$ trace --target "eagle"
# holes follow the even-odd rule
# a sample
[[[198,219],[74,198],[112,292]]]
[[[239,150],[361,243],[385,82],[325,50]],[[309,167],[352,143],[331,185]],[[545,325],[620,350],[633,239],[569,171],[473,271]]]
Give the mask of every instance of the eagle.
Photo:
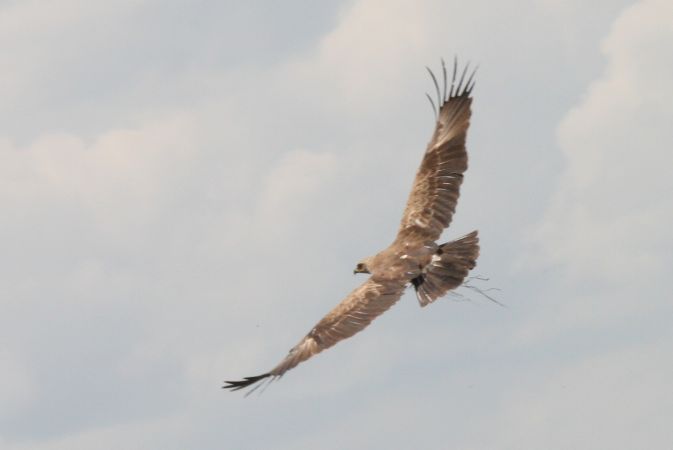
[[[426,94],[432,106],[436,121],[435,128],[418,170],[404,211],[396,238],[388,248],[357,263],[353,273],[371,274],[369,278],[319,321],[301,341],[293,347],[282,361],[268,372],[236,381],[226,381],[223,388],[235,391],[249,387],[265,379],[273,380],[279,378],[302,362],[363,330],[377,317],[386,311],[400,299],[408,286],[412,286],[422,308],[445,295],[449,291],[462,285],[470,270],[474,268],[479,254],[478,232],[474,231],[455,240],[441,244],[436,243],[444,229],[448,227],[455,212],[464,173],[467,169],[466,137],[470,121],[475,69],[468,76],[469,62],[460,72],[455,58],[449,87],[446,65],[442,59],[443,86],[441,90],[436,75],[427,67],[435,88],[437,105],[430,95]]]

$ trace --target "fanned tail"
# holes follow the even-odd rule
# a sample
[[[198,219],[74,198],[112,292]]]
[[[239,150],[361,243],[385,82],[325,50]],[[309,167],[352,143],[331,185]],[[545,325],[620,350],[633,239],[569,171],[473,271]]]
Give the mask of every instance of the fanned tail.
[[[479,254],[479,242],[477,231],[473,232],[456,240],[440,245],[431,262],[420,276],[411,280],[416,292],[417,297],[421,306],[425,306],[446,294],[450,290],[459,287],[471,269],[475,267],[477,258]]]

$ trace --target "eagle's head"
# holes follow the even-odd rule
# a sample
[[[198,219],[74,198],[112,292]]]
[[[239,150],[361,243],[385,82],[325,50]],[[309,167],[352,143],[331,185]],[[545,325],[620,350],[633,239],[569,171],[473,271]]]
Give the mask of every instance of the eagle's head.
[[[370,270],[370,266],[371,258],[366,258],[357,264],[353,272],[355,274],[360,273],[364,273],[368,274],[371,273]]]

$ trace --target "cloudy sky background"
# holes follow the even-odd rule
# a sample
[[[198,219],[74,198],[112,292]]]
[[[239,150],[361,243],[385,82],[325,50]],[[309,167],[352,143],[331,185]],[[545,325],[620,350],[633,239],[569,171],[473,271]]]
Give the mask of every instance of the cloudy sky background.
[[[0,2],[0,447],[7,450],[416,448],[437,449],[669,449],[673,444],[673,375],[670,278],[673,263],[673,4],[667,0],[641,0],[472,2],[355,0],[346,2],[248,2],[122,0],[114,2],[73,0]],[[267,371],[334,305],[362,280],[350,272],[358,260],[381,249],[393,239],[408,190],[434,123],[424,94],[432,85],[422,67],[456,55],[480,64],[469,141],[470,164],[455,220],[445,240],[479,228],[483,249],[475,274],[486,275],[504,309],[468,290],[463,300],[447,298],[421,311],[412,293],[364,332],[295,369],[260,396],[245,397],[220,390],[222,381]]]

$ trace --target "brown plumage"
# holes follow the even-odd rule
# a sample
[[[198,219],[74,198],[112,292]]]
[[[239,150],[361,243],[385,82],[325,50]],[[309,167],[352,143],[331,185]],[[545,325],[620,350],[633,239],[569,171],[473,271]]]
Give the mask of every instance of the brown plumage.
[[[443,91],[432,72],[428,68],[436,89],[437,104],[428,96],[437,116],[436,127],[415,178],[396,238],[387,249],[359,263],[354,272],[372,274],[369,279],[353,291],[320,321],[314,327],[289,353],[279,364],[267,373],[237,381],[227,381],[224,387],[233,391],[245,388],[265,379],[277,378],[307,359],[360,331],[399,300],[407,286],[413,285],[420,305],[424,307],[462,284],[469,271],[475,267],[479,251],[477,231],[451,242],[439,245],[435,243],[443,231],[451,222],[456,206],[464,173],[467,169],[466,136],[470,121],[474,70],[466,80],[468,66],[458,75],[455,60],[450,85],[447,92],[448,77],[445,65],[442,60]]]

